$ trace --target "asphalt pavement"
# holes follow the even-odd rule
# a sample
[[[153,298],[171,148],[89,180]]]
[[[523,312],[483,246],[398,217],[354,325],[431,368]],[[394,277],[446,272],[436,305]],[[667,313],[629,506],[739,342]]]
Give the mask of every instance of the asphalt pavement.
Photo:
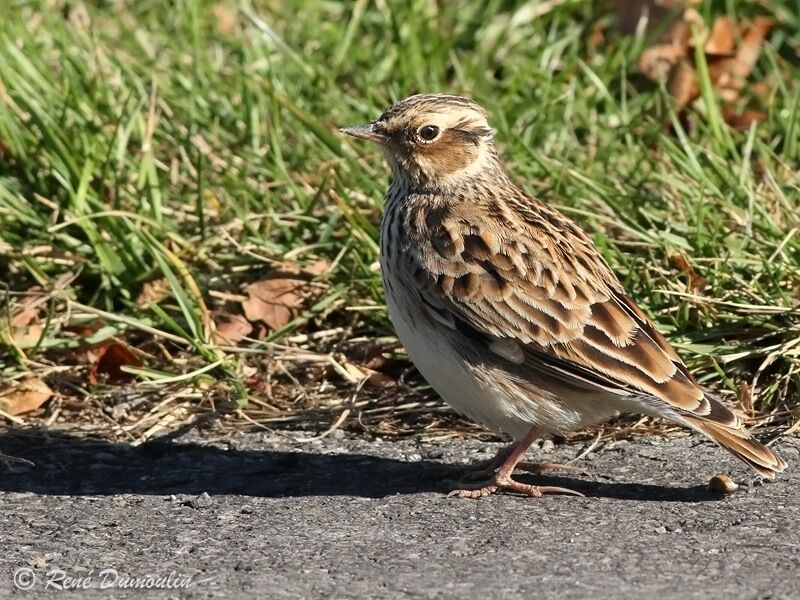
[[[298,443],[289,438],[297,433],[251,433],[222,438],[211,432],[195,432],[177,439],[156,441],[139,446],[86,440],[70,435],[0,435],[0,452],[19,460],[0,462],[0,597],[54,597],[71,589],[70,597],[137,598],[555,598],[800,598],[800,524],[798,440],[781,441],[777,446],[789,463],[789,470],[774,482],[762,483],[721,450],[697,437],[666,440],[652,438],[608,443],[577,462],[589,475],[568,472],[545,476],[520,475],[521,480],[570,487],[586,494],[585,498],[553,495],[536,499],[501,494],[477,500],[448,498],[442,482],[448,465],[489,457],[498,444],[455,438],[439,442],[370,439],[339,433],[316,442]],[[584,445],[547,445],[531,452],[531,460],[562,463],[582,453]],[[715,473],[730,473],[741,487],[729,496],[708,489],[708,481]]]

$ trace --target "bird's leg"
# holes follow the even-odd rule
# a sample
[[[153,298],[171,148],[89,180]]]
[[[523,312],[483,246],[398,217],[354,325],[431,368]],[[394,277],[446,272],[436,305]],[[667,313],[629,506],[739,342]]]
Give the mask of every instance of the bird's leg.
[[[538,497],[547,493],[557,493],[584,496],[579,492],[565,488],[549,486],[535,486],[515,481],[511,476],[521,459],[534,441],[541,433],[538,428],[533,427],[523,439],[511,446],[511,450],[495,474],[487,480],[479,483],[460,483],[457,488],[448,495],[464,498],[478,498],[492,494],[499,490],[506,490],[524,495]]]
[[[520,441],[515,441],[499,450],[492,458],[473,462],[465,465],[453,465],[447,469],[448,474],[473,479],[487,478],[494,474],[498,468],[502,465],[518,445]]]

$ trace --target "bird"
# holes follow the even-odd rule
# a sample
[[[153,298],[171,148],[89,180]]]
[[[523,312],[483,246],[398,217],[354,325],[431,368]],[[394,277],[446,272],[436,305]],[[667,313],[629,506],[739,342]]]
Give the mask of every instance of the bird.
[[[340,132],[374,142],[382,149],[393,176],[384,200],[379,243],[381,272],[389,316],[411,361],[437,394],[454,410],[513,441],[493,458],[474,467],[480,481],[458,482],[451,494],[476,499],[500,491],[538,497],[546,493],[579,493],[566,488],[526,484],[513,477],[529,447],[539,438],[578,430],[621,414],[636,413],[666,419],[707,436],[768,480],[787,467],[784,459],[751,437],[738,416],[701,386],[657,327],[630,297],[589,236],[576,223],[549,204],[525,193],[509,179],[500,160],[486,110],[470,98],[441,93],[422,93],[399,100],[369,124],[341,128]],[[549,465],[534,466],[539,473]]]

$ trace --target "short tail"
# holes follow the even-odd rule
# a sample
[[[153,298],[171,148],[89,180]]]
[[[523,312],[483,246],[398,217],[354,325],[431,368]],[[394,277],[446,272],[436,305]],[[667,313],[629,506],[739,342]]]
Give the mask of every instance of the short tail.
[[[706,435],[764,477],[770,479],[774,479],[776,473],[783,472],[787,465],[784,459],[779,456],[766,446],[751,438],[750,434],[739,424],[731,426],[692,416],[682,415],[682,420],[691,428]]]

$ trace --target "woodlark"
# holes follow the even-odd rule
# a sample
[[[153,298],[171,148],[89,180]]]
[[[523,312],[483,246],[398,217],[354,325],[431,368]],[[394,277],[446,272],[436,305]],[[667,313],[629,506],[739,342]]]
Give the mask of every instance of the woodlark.
[[[382,275],[390,315],[398,335],[418,370],[450,406],[490,429],[510,435],[514,442],[485,464],[486,481],[463,485],[453,493],[463,497],[479,497],[501,489],[535,496],[570,489],[526,485],[511,478],[527,448],[538,436],[578,429],[622,413],[638,413],[665,418],[709,436],[764,477],[771,478],[787,466],[783,459],[750,437],[739,418],[700,385],[656,327],[634,303],[589,238],[575,223],[548,205],[523,193],[503,172],[484,109],[467,98],[441,94],[419,94],[396,103],[371,124],[341,129],[346,134],[376,142],[383,150],[395,178],[386,195],[380,242]]]

